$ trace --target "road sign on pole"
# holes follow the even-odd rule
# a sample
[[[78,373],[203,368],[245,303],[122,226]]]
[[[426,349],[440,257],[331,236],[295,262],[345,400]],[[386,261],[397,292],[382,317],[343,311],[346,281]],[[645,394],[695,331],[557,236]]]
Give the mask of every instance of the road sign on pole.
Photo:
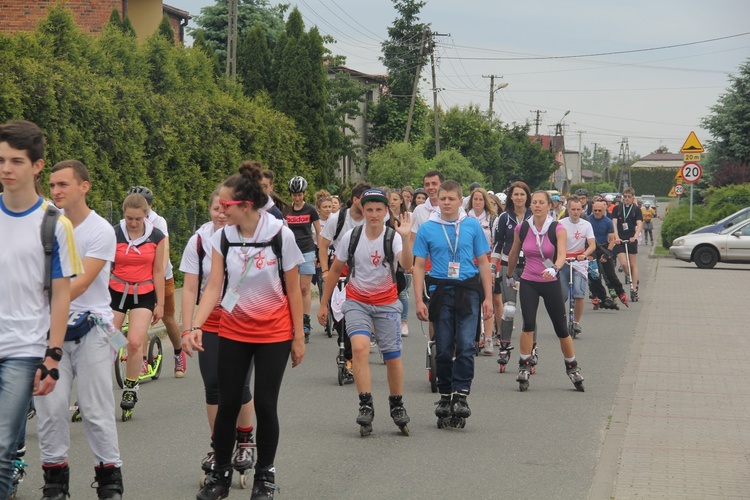
[[[679,184],[675,186],[674,185],[673,190],[674,194],[678,196],[682,196],[684,193],[684,186],[680,184]]]
[[[681,174],[684,181],[691,184],[697,182],[702,176],[702,168],[698,163],[694,162],[688,162],[683,165],[681,170]]]
[[[704,152],[704,148],[698,139],[694,131],[691,132],[683,145],[680,150],[681,153],[700,153]]]

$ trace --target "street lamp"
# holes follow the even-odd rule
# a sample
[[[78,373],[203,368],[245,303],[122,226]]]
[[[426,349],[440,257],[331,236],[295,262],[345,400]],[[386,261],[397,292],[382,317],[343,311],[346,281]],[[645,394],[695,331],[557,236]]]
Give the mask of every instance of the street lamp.
[[[509,83],[508,82],[504,82],[498,85],[497,88],[493,88],[494,84],[494,75],[493,77],[491,87],[489,106],[489,118],[491,121],[493,116],[494,98],[494,94],[501,89],[508,87]]]

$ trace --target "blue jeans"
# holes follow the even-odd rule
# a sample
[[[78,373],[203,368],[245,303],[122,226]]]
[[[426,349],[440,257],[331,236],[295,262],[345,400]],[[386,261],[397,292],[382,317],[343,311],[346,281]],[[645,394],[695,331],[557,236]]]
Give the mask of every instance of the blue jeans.
[[[412,276],[408,274],[406,276],[406,288],[398,294],[398,299],[402,304],[401,321],[404,322],[408,321],[409,305],[409,300],[408,291],[412,283]]]
[[[474,361],[475,347],[474,342],[476,338],[480,315],[479,293],[472,291],[465,291],[471,298],[471,306],[469,310],[458,310],[455,301],[455,288],[445,288],[443,296],[438,320],[434,324],[434,338],[436,342],[436,350],[437,383],[440,394],[447,394],[457,391],[469,392],[474,374]]]
[[[42,360],[38,358],[6,358],[0,360],[0,498],[7,498],[12,484],[13,464],[16,457],[19,440],[19,434],[25,422],[33,390],[33,381],[39,364]]]

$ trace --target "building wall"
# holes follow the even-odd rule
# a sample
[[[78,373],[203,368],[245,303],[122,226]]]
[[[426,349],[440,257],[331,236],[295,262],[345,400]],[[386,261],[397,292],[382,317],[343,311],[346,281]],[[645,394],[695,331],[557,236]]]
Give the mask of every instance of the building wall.
[[[178,45],[182,44],[184,40],[183,41],[184,34],[182,31],[181,24],[182,20],[176,17],[170,16],[169,17],[170,24],[174,33],[175,44]]]
[[[40,20],[46,17],[50,9],[56,4],[58,0],[0,0],[0,31],[7,34],[35,30]],[[121,13],[122,5],[122,0],[67,0],[66,5],[74,14],[75,21],[85,31],[95,34],[101,33],[104,25],[108,22],[112,9],[117,8]]]
[[[163,17],[162,6],[161,0],[128,0],[128,15],[138,37],[139,41],[143,41],[156,31]]]

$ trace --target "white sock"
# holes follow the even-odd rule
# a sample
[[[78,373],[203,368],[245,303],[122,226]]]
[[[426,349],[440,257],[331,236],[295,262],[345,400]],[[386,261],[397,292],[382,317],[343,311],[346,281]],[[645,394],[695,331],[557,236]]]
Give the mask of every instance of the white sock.
[[[575,361],[575,356],[571,358],[564,358],[566,363],[569,363]]]

